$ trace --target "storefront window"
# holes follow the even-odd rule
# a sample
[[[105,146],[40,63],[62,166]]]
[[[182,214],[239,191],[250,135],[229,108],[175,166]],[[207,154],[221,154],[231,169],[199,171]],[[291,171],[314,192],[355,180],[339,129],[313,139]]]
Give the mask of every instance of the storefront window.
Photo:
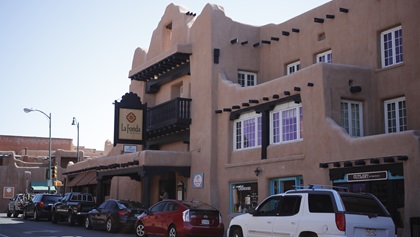
[[[258,183],[256,182],[248,182],[246,183],[233,183],[230,185],[231,195],[231,212],[234,213],[246,213],[255,208],[258,204]]]

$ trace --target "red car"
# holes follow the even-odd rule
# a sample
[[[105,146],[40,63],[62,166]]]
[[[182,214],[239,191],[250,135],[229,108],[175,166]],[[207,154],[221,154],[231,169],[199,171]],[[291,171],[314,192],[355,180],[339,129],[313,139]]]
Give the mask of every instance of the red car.
[[[224,233],[224,227],[220,212],[210,205],[197,201],[164,200],[157,203],[148,209],[142,214],[138,218],[135,225],[135,231],[137,236],[141,237],[145,237],[149,235],[153,235],[173,237],[201,236],[216,237],[223,237]]]

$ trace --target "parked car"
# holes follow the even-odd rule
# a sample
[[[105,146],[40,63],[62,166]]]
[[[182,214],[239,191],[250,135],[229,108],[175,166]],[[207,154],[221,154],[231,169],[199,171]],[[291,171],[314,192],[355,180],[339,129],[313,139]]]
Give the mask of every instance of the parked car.
[[[92,210],[86,215],[84,224],[86,229],[97,228],[95,227],[104,228],[109,232],[114,232],[122,228],[133,228],[138,216],[143,213],[145,209],[141,203],[133,201],[125,200],[121,200],[109,199],[101,204],[99,207]]]
[[[163,201],[157,203],[148,209],[142,214],[138,218],[135,225],[135,232],[138,237],[153,235],[174,237],[195,236],[223,237],[224,232],[224,226],[222,220],[221,213],[215,208],[202,202],[196,201],[163,200]]]
[[[58,221],[62,221],[66,220],[70,225],[74,225],[77,221],[79,225],[84,221],[86,214],[94,208],[96,204],[92,195],[88,193],[74,192],[67,193],[55,203],[52,207],[52,223],[57,223]]]
[[[61,198],[61,195],[57,194],[36,194],[33,198],[29,200],[23,208],[23,218],[26,219],[32,216],[35,220],[39,220],[41,218],[46,218],[51,221],[51,209],[54,204]]]
[[[7,217],[11,217],[13,213],[13,217],[17,218],[19,215],[23,213],[22,208],[24,204],[24,194],[18,194],[14,196],[16,197],[11,198],[8,204],[7,211]]]
[[[253,213],[240,215],[233,218],[230,223],[227,234],[228,237],[271,236],[304,236],[308,237],[325,236],[352,236],[363,237],[367,236],[396,237],[396,228],[390,215],[383,205],[374,195],[365,193],[354,193],[332,190],[334,189],[316,188],[313,186],[306,189],[287,191],[286,193],[274,195],[267,198],[260,204],[257,207]]]

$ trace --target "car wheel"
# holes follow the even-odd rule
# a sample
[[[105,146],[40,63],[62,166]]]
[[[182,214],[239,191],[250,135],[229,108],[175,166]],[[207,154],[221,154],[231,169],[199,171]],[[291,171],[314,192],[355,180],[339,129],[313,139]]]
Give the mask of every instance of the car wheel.
[[[91,222],[89,218],[89,216],[86,216],[84,224],[86,229],[91,229],[92,227]]]
[[[231,234],[230,237],[243,237],[242,229],[238,227],[234,229],[233,230]]]
[[[13,217],[16,218],[19,216],[19,210],[18,212],[15,208],[14,210]]]
[[[146,235],[145,228],[145,227],[142,222],[139,222],[136,227],[135,229],[136,235],[136,236],[141,237],[146,237],[149,235]]]
[[[75,223],[74,217],[72,213],[70,212],[69,211],[67,219],[67,223],[70,225],[74,225]]]
[[[109,217],[106,222],[106,228],[107,232],[115,232],[116,230],[116,228],[112,219],[112,218]]]
[[[34,217],[33,218],[38,221],[40,217],[39,215],[40,215],[38,211],[35,209],[34,212]]]
[[[28,218],[26,209],[24,209],[23,212],[23,219],[27,220],[26,219]]]
[[[51,220],[53,224],[56,224],[58,220],[58,214],[56,212],[52,211],[51,216]]]
[[[168,232],[168,237],[177,237],[177,232],[175,226],[170,226]]]

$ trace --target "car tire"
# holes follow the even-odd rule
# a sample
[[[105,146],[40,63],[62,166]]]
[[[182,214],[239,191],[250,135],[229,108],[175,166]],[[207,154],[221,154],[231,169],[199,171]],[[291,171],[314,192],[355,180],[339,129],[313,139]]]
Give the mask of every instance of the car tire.
[[[89,217],[90,216],[86,216],[84,223],[85,228],[88,229],[92,229],[92,225],[90,220]]]
[[[109,217],[106,222],[106,228],[107,232],[111,233],[116,232],[117,229],[113,220],[111,217]]]
[[[24,220],[28,219],[26,208],[23,210],[23,214],[21,215],[23,215],[23,219],[26,219]]]
[[[171,225],[168,230],[168,237],[177,237],[177,231],[175,227],[176,226]]]
[[[51,221],[54,225],[55,224],[58,222],[58,217],[59,219],[58,213],[54,211],[52,211],[51,216]]]
[[[33,215],[34,220],[38,221],[40,218],[40,214],[36,208],[34,211],[34,217]]]
[[[243,237],[242,229],[238,227],[234,229],[233,229],[229,237]]]
[[[138,237],[146,237],[149,235],[146,235],[145,228],[144,224],[141,222],[139,222],[136,227],[135,229],[136,235]]]
[[[75,224],[75,218],[71,212],[70,210],[67,217],[67,223],[72,226],[73,225]]]
[[[7,217],[11,217],[12,215],[12,214],[8,208],[7,210]]]
[[[14,218],[17,218],[19,215],[19,210],[18,212],[15,208],[14,210],[13,215]]]

